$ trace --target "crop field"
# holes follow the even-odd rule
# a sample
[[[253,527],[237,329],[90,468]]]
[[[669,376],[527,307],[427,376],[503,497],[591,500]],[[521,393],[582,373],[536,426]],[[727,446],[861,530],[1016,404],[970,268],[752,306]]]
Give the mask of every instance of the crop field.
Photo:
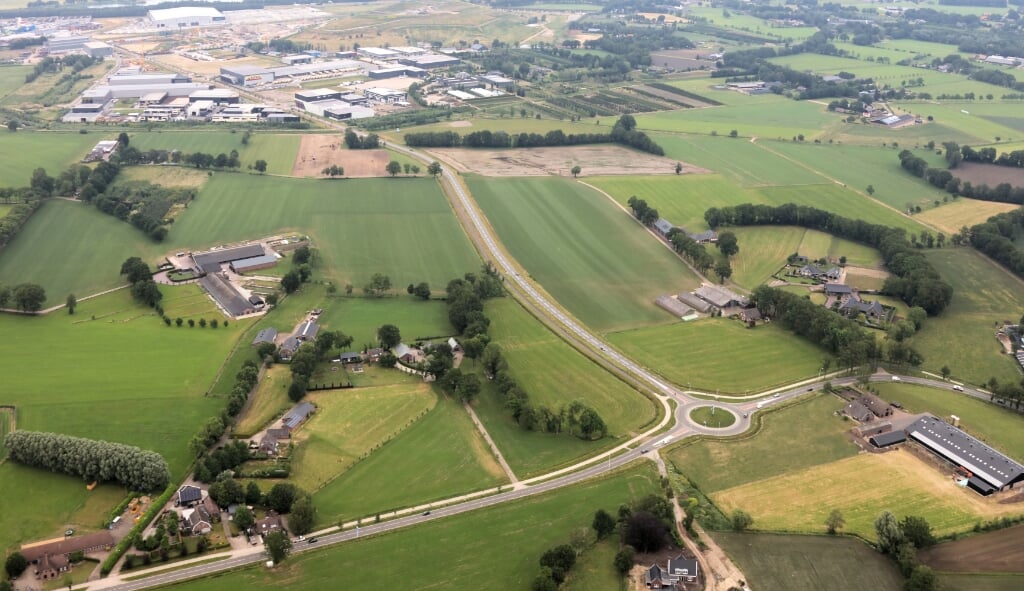
[[[938,578],[942,591],[1018,591],[1024,584],[1024,576],[1016,575],[992,574],[951,574],[941,573]]]
[[[777,204],[793,203],[827,210],[839,215],[868,222],[906,229],[910,231],[919,231],[920,227],[913,219],[898,212],[862,198],[848,188],[833,184],[821,185],[796,186],[788,187],[766,187],[757,190],[768,204]]]
[[[143,151],[151,149],[176,149],[186,153],[201,152],[216,154],[228,153],[232,150],[238,151],[243,171],[259,159],[265,160],[268,165],[267,173],[278,175],[290,175],[295,162],[302,136],[298,134],[273,134],[253,133],[247,146],[242,144],[243,133],[233,133],[221,131],[165,131],[157,133],[133,133],[130,137],[131,145]]]
[[[816,375],[827,352],[775,325],[762,325],[750,330],[740,322],[727,319],[702,319],[694,322],[679,322],[669,325],[639,329],[607,334],[610,342],[627,354],[637,359],[675,384],[705,390],[733,393],[754,392]],[[737,371],[737,364],[742,364],[744,371]]]
[[[0,135],[0,150],[5,156],[0,162],[0,187],[19,187],[28,186],[33,169],[43,167],[49,175],[55,177],[70,165],[76,163],[89,152],[98,141],[115,138],[99,133],[82,135],[77,133],[31,132],[25,130],[14,133],[5,132]]]
[[[983,222],[992,216],[1019,208],[1019,205],[960,198],[937,207],[927,208],[920,214],[914,215],[920,222],[934,227],[948,236],[956,233],[964,226],[972,226]]]
[[[508,481],[486,443],[459,402],[443,395],[432,410],[394,438],[315,494],[319,521],[326,526],[343,518],[350,519],[497,486]]]
[[[964,182],[970,182],[975,186],[985,184],[991,187],[1006,183],[1016,187],[1024,186],[1024,171],[1018,168],[986,164],[970,163],[961,163],[953,173]]]
[[[688,109],[636,115],[637,127],[646,131],[685,132],[706,134],[714,131],[721,136],[728,136],[732,130],[736,130],[741,138],[790,138],[801,134],[813,139],[824,128],[842,122],[839,115],[825,111],[823,106],[809,102],[789,100],[764,104],[733,105],[706,109]]]
[[[874,591],[900,591],[903,587],[903,579],[893,563],[865,543],[848,537],[759,534],[743,534],[720,532],[714,534],[714,538],[748,578],[748,583],[753,587],[764,589],[785,589],[789,591],[816,591],[822,589],[870,589]]]
[[[936,570],[945,572],[998,573],[1024,573],[1024,547],[1020,545],[1021,536],[1024,532],[1024,526],[1019,526],[971,536],[967,538],[941,544],[920,552],[919,557],[921,561]]]
[[[456,333],[449,323],[446,303],[437,300],[423,301],[404,294],[394,298],[349,298],[331,297],[324,306],[319,322],[328,330],[339,330],[354,338],[352,348],[360,350],[367,346],[374,346],[377,342],[377,329],[383,324],[393,324],[400,329],[403,340],[408,343],[420,340],[435,339],[440,336],[449,336]],[[443,290],[444,284],[435,284],[435,289]],[[403,286],[396,286],[397,290],[404,291]]]
[[[610,177],[588,178],[585,182],[609,194],[625,208],[631,196],[643,199],[659,211],[660,216],[679,226],[691,231],[700,231],[708,228],[703,215],[709,207],[736,205],[750,202],[754,195],[721,175],[715,174],[701,174],[697,175],[628,177]]]
[[[357,460],[395,435],[433,407],[437,402],[428,385],[420,381],[414,383],[410,377],[405,383],[384,387],[311,393],[306,399],[317,406],[317,412],[303,428],[295,433],[292,443],[296,447],[292,459],[292,478],[297,485],[308,491],[317,491],[350,468]]]
[[[922,368],[937,373],[943,365],[949,365],[954,377],[976,384],[986,382],[993,376],[1002,381],[1019,379],[1018,365],[1010,356],[1003,354],[1002,348],[993,336],[996,326],[1006,320],[1017,320],[1019,310],[1024,309],[1024,291],[1020,280],[1014,277],[970,248],[946,248],[926,251],[927,256],[945,280],[954,286],[953,300],[940,317],[928,319],[924,327],[914,338],[914,345],[925,358]]]
[[[133,226],[100,212],[90,205],[60,200],[45,202],[23,228],[17,238],[0,251],[0,283],[12,285],[24,282],[39,283],[47,292],[46,306],[63,303],[67,293],[75,293],[79,298],[119,285],[122,280],[118,274],[122,262],[130,256],[141,256],[146,260],[153,260],[162,248]]]
[[[749,95],[727,89],[723,80],[719,78],[712,78],[706,76],[688,78],[683,80],[666,80],[665,83],[670,85],[716,101],[722,103],[726,106],[777,103],[791,100],[786,97],[770,93],[758,95]]]
[[[0,99],[2,99],[15,90],[25,84],[25,76],[32,71],[33,68],[29,66],[21,66],[5,65],[0,68]],[[8,0],[0,0],[0,9],[5,4]],[[10,0],[19,2],[22,0]]]
[[[598,330],[606,331],[665,322],[669,317],[652,304],[659,295],[695,287],[698,280],[675,255],[654,240],[625,213],[597,192],[580,184],[559,178],[494,180],[468,176],[468,186],[507,249],[556,300],[584,322]]]
[[[445,286],[450,279],[478,269],[480,262],[433,179],[358,179],[336,182],[321,180],[287,179],[240,174],[218,174],[212,178],[186,213],[178,218],[168,238],[168,250],[177,246],[194,250],[206,246],[272,235],[286,230],[308,232],[321,256],[324,272],[339,288],[348,282],[360,289],[374,272],[386,273],[399,291],[408,284],[424,281],[436,286]]]
[[[844,531],[875,539],[874,521],[882,511],[890,510],[899,518],[908,515],[924,516],[938,536],[966,531],[978,521],[1022,513],[1021,506],[1001,504],[955,485],[949,474],[938,470],[910,453],[893,452],[882,454],[864,454],[747,484],[712,494],[712,498],[726,514],[737,508],[747,511],[754,519],[754,527],[760,530],[820,533],[825,531],[824,520],[833,509],[840,509],[847,523]],[[787,499],[787,503],[778,503],[781,498]]]
[[[800,403],[767,413],[763,419],[763,427],[756,435],[741,440],[719,441],[711,439],[682,444],[671,449],[667,456],[669,461],[704,493],[711,493],[828,463],[854,455],[859,451],[844,436],[853,424],[833,415],[846,406],[839,398],[829,395],[817,395]],[[729,466],[729,470],[721,470],[720,466]]]
[[[820,184],[828,181],[822,175],[800,163],[770,152],[760,145],[743,138],[726,137],[727,131],[716,136],[704,135],[655,133],[651,136],[664,150],[667,156],[717,172],[731,178],[741,186],[762,186]]]
[[[179,166],[147,166],[128,166],[121,170],[116,182],[133,181],[144,181],[169,187],[175,187],[199,189],[205,184],[210,177],[208,172],[189,167]]]
[[[279,364],[269,368],[255,390],[250,395],[248,408],[239,418],[233,430],[233,436],[241,438],[250,437],[254,435],[266,425],[271,420],[287,411],[293,404],[288,397],[287,391],[291,381],[291,375],[287,366]]]
[[[878,383],[877,388],[881,396],[889,400],[899,401],[910,412],[918,413],[929,412],[939,417],[945,418],[954,413],[961,418],[961,427],[969,433],[1019,461],[1024,461],[1024,418],[1019,414],[988,402],[950,391],[906,384]]]
[[[539,571],[538,559],[545,550],[555,545],[566,543],[572,529],[590,526],[595,510],[602,508],[612,513],[619,505],[658,492],[658,476],[646,463],[605,478],[589,481],[550,493],[446,519],[431,520],[424,524],[294,557],[272,572],[263,568],[252,568],[198,581],[183,583],[180,588],[190,591],[211,591],[229,588],[246,588],[252,591],[275,590],[285,587],[299,591],[339,588],[354,591],[407,587],[412,580],[418,588],[454,589],[471,587],[483,591],[526,590]],[[394,568],[396,556],[416,556],[401,568]]]
[[[938,123],[963,133],[967,137],[956,140],[962,144],[967,143],[972,145],[988,143],[998,136],[1003,138],[1020,137],[1019,133],[1012,128],[982,116],[976,115],[974,109],[982,107],[973,101],[968,102],[952,102],[941,104],[929,104],[926,109],[916,104],[898,105],[933,116]],[[973,88],[980,83],[972,82],[970,84],[944,88],[939,92],[947,92],[953,94],[967,92],[977,92],[983,89]],[[1003,88],[993,87],[997,90],[987,90],[999,96],[1007,90]]]

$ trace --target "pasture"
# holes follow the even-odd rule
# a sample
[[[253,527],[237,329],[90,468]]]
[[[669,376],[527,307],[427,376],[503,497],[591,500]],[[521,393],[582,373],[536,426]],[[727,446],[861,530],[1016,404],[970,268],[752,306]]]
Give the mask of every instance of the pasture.
[[[239,417],[233,431],[233,436],[240,438],[251,437],[261,430],[268,422],[286,412],[293,404],[288,397],[287,391],[291,381],[291,375],[286,365],[277,364],[268,369],[263,378],[249,397],[249,405]],[[240,346],[245,346],[244,341]]]
[[[735,129],[741,138],[729,138],[741,141],[754,137],[786,139],[802,135],[812,139],[824,128],[842,123],[840,115],[827,112],[823,106],[811,102],[787,100],[774,102],[724,106],[704,109],[688,109],[634,115],[638,128],[645,131],[678,132],[709,134],[714,132],[721,136],[727,136]]]
[[[626,587],[625,579],[619,575],[614,566],[614,558],[619,549],[619,539],[618,535],[613,535],[587,548],[577,561],[564,584],[565,591],[591,591],[597,589],[608,591],[620,590],[625,591]]]
[[[964,226],[970,227],[977,224],[982,223],[992,216],[1019,208],[1021,206],[1014,204],[983,201],[961,198],[936,207],[925,208],[922,213],[914,216],[922,223],[933,227],[949,236],[958,232]]]
[[[758,534],[742,534],[727,532],[714,533],[715,539],[748,578],[748,583],[753,587],[764,589],[785,589],[789,591],[817,591],[821,589],[870,589],[874,591],[899,591],[903,589],[903,579],[893,563],[865,543],[849,537]]]
[[[324,305],[320,323],[329,330],[340,330],[354,339],[351,348],[360,350],[377,344],[377,329],[383,324],[393,324],[400,329],[403,340],[408,343],[450,336],[455,333],[448,320],[447,307],[443,301],[435,300],[423,301],[404,294],[391,298],[356,298],[330,297]],[[435,289],[441,290],[444,284],[436,284]],[[404,292],[403,286],[396,286],[397,290]]]
[[[992,403],[976,399],[967,395],[945,390],[907,384],[880,383],[875,386],[884,399],[899,401],[909,412],[918,413],[929,412],[941,418],[947,418],[953,413],[961,418],[961,428],[972,435],[1019,461],[1024,461],[1024,417],[1017,413]]]
[[[471,191],[510,254],[563,306],[589,326],[604,331],[661,323],[669,318],[652,304],[658,295],[696,287],[698,280],[674,254],[656,241],[626,213],[595,191],[578,183],[559,178],[525,179],[487,179],[479,177],[466,177]]]
[[[167,131],[130,134],[131,146],[143,151],[152,149],[177,150],[187,153],[202,152],[216,155],[220,153],[228,154],[232,150],[238,150],[242,170],[245,170],[257,160],[262,159],[268,163],[267,173],[274,175],[290,175],[297,156],[302,135],[296,134],[253,133],[247,146],[242,144],[243,133],[237,132],[189,130],[191,131]]]
[[[706,494],[830,463],[856,454],[858,449],[845,438],[845,433],[853,424],[833,415],[845,406],[839,398],[829,395],[818,395],[798,403],[763,415],[763,427],[754,435],[734,440],[720,440],[708,439],[683,443],[670,449],[666,457],[680,473]],[[720,466],[729,466],[729,470],[721,470]],[[777,450],[788,450],[784,454]]]
[[[962,539],[944,543],[924,550],[919,553],[919,559],[925,564],[938,571],[968,573],[1024,573],[1024,547],[1020,545],[1021,536],[1024,532],[1024,526],[1019,525],[1014,527],[975,535]]]
[[[1019,380],[1018,366],[1010,356],[1004,354],[994,335],[997,325],[1006,320],[1015,320],[1020,310],[1024,309],[1024,292],[1021,281],[970,248],[945,248],[926,251],[926,255],[944,279],[950,282],[954,289],[953,299],[941,316],[928,319],[924,327],[914,338],[914,345],[925,358],[922,368],[937,373],[943,365],[949,365],[954,377],[978,384],[986,382],[993,376],[1001,380]]]
[[[228,588],[245,588],[253,591],[276,590],[284,586],[299,591],[339,588],[354,591],[379,589],[383,586],[402,589],[414,580],[417,587],[452,589],[470,587],[484,591],[527,590],[539,571],[538,559],[545,550],[555,545],[566,543],[572,530],[590,525],[595,511],[600,508],[612,513],[621,504],[659,492],[658,476],[647,463],[618,472],[609,477],[587,481],[575,486],[455,517],[429,521],[424,524],[294,557],[273,571],[261,567],[242,570],[215,577],[182,584],[180,588],[192,591],[210,591]],[[397,556],[416,556],[401,568],[393,568]]]
[[[739,507],[754,517],[754,527],[760,530],[817,533],[825,532],[824,521],[833,509],[839,509],[847,522],[844,530],[872,540],[876,539],[873,522],[882,511],[890,510],[899,518],[908,515],[924,516],[937,536],[966,531],[978,521],[1022,513],[1022,508],[1012,504],[1006,505],[955,485],[946,470],[941,471],[910,453],[899,451],[885,454],[863,454],[728,489],[710,495],[726,515]],[[780,498],[788,499],[786,503],[778,503]]]
[[[677,322],[667,325],[610,333],[606,336],[613,345],[677,385],[727,393],[756,392],[817,375],[823,359],[828,353],[806,340],[789,333],[779,326],[764,324],[748,330],[742,322],[721,318],[703,318],[693,322]],[[744,369],[738,372],[738,365]]]
[[[430,411],[362,461],[353,466],[317,492],[315,498],[318,510],[318,519],[324,526],[345,519],[372,516],[373,514],[497,486],[508,482],[505,475],[461,404],[442,394]],[[376,403],[378,397],[372,392],[368,398]],[[402,424],[392,424],[393,428],[400,429]],[[377,421],[375,413],[370,422]]]
[[[667,156],[717,172],[732,179],[737,184],[744,187],[759,186],[820,184],[828,181],[822,175],[797,161],[788,159],[744,138],[729,138],[728,130],[715,136],[706,135],[654,133],[650,136],[663,148]]]
[[[99,140],[114,139],[113,134],[93,133],[87,134],[51,132],[32,132],[23,130],[15,133],[3,132],[0,136],[0,152],[6,156],[0,160],[0,187],[20,187],[28,185],[34,169],[43,167],[50,176],[55,177],[70,165],[80,161]]]
[[[16,90],[25,84],[25,76],[31,72],[33,68],[29,66],[15,65],[4,65],[0,67],[0,100]],[[21,0],[0,0],[0,7],[9,2],[21,2]]]

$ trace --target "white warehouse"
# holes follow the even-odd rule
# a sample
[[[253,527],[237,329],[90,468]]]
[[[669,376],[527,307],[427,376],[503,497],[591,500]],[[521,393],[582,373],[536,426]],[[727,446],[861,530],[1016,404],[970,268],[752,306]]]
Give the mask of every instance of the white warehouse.
[[[168,9],[149,10],[148,16],[153,25],[158,28],[176,29],[193,27],[222,25],[227,23],[225,16],[218,10],[210,7],[177,7]]]

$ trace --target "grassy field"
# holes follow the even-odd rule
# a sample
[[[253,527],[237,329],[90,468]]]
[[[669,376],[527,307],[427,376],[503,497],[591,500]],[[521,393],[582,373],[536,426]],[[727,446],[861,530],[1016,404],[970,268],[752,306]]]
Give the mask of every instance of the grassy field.
[[[118,183],[126,181],[144,181],[170,187],[195,188],[201,188],[211,176],[208,172],[189,167],[179,166],[130,166],[122,169],[117,179]]]
[[[625,213],[597,192],[580,184],[559,178],[523,179],[494,179],[467,177],[469,187],[509,252],[558,302],[591,327],[604,331],[661,323],[671,318],[652,304],[659,295],[697,286],[697,279],[673,253],[661,245]]]
[[[296,557],[272,572],[260,567],[184,584],[179,588],[191,591],[209,591],[230,588],[245,588],[254,591],[278,589],[284,586],[299,591],[329,588],[342,588],[352,591],[379,589],[383,586],[403,589],[413,580],[417,588],[455,589],[469,587],[483,591],[527,590],[539,571],[538,559],[546,549],[566,542],[572,529],[589,526],[594,512],[600,507],[612,513],[621,504],[658,491],[658,480],[655,471],[646,464],[603,479],[588,481],[573,487],[480,511],[441,520]],[[416,556],[401,568],[394,568],[396,556]]]
[[[44,168],[50,176],[56,176],[70,165],[79,162],[98,141],[115,138],[112,134],[97,133],[84,135],[75,133],[31,132],[25,130],[14,133],[5,132],[0,135],[0,152],[6,155],[0,162],[0,187],[20,187],[28,185],[33,170],[40,167]]]
[[[301,134],[271,134],[253,133],[248,146],[241,144],[243,133],[238,133],[219,131],[169,131],[142,133],[133,133],[130,137],[131,145],[143,151],[153,149],[176,149],[186,153],[201,152],[215,154],[228,153],[232,150],[238,150],[242,171],[259,159],[267,161],[269,174],[282,175],[290,175],[298,152]]]
[[[714,412],[717,410],[712,406],[703,406],[692,409],[689,414],[689,418],[696,423],[714,428],[723,428],[734,424],[736,420],[736,416],[731,413],[722,411]]]
[[[249,407],[240,417],[232,433],[237,437],[250,437],[255,434],[274,418],[281,415],[293,405],[287,394],[287,389],[291,382],[291,375],[286,365],[276,365],[269,368],[253,393],[250,394]]]
[[[753,588],[768,589],[785,589],[789,591],[816,591],[822,589],[870,589],[874,591],[898,591],[903,589],[903,579],[893,563],[867,545],[856,539],[840,537],[724,533],[714,533],[714,538],[748,578],[748,582]]]
[[[964,226],[970,227],[977,224],[982,223],[992,216],[1019,208],[1019,205],[961,198],[944,204],[938,207],[927,207],[922,213],[915,216],[920,222],[934,227],[948,236],[956,233]]]
[[[844,434],[853,424],[835,417],[834,413],[844,407],[842,400],[830,395],[820,395],[800,403],[765,415],[763,428],[753,437],[735,441],[705,440],[673,447],[667,457],[677,469],[705,493],[711,493],[828,463],[856,454],[858,449],[845,439]],[[789,450],[781,454],[777,450]]]
[[[996,574],[992,575],[982,574],[940,574],[939,578],[940,588],[944,591],[1018,591],[1024,584],[1024,576]]]
[[[703,135],[655,133],[651,136],[664,150],[667,156],[725,175],[741,186],[761,186],[819,184],[828,181],[815,171],[767,150],[760,145],[743,138]]]
[[[617,535],[613,535],[587,548],[577,561],[562,588],[566,591],[591,591],[595,590],[612,591],[625,591],[627,587],[625,578],[619,575],[614,566],[614,558],[619,549],[619,539]]]
[[[398,327],[405,343],[455,334],[447,315],[447,307],[443,301],[424,301],[405,295],[403,286],[395,286],[404,294],[395,298],[330,298],[325,305],[319,322],[326,328],[332,330],[340,330],[354,338],[352,347],[361,350],[366,346],[376,346],[376,334],[378,327],[384,324],[392,324]],[[434,288],[440,290],[444,287],[439,285]]]
[[[319,522],[326,524],[417,504],[496,486],[509,482],[461,404],[443,395],[432,410],[385,445],[347,471],[316,494]],[[373,394],[371,400],[375,403],[380,399]],[[375,412],[371,422],[378,420]],[[402,426],[392,423],[396,429]]]
[[[1024,575],[1024,548],[1019,544],[1024,527],[1019,525],[1009,528],[975,535],[962,539],[944,543],[925,550],[918,555],[921,561],[936,570],[944,572],[999,573],[1016,573]]]
[[[920,231],[921,227],[913,219],[893,210],[860,197],[848,188],[833,184],[820,185],[779,187],[767,187],[756,190],[762,195],[764,202],[771,204],[780,204],[791,203],[824,209],[845,217],[893,227],[904,228],[911,232]]]
[[[0,442],[11,431],[15,416],[13,410],[5,408],[0,410]],[[0,447],[0,462],[6,457],[6,447]]]
[[[947,471],[941,471],[910,453],[900,452],[881,454],[862,454],[784,475],[753,482],[712,494],[712,498],[726,514],[740,507],[754,517],[754,527],[758,530],[823,533],[825,519],[834,508],[841,511],[847,523],[844,531],[875,539],[874,521],[882,511],[890,510],[900,518],[907,515],[924,516],[937,535],[967,531],[978,521],[1022,513],[1022,507],[1002,504],[955,485]]]
[[[925,357],[923,368],[938,373],[943,365],[948,365],[954,377],[979,384],[994,376],[1001,380],[1019,380],[1018,366],[1011,357],[1002,353],[1002,348],[994,337],[995,325],[1005,320],[1015,321],[1024,307],[1024,293],[1021,282],[970,248],[946,248],[926,251],[928,258],[941,274],[954,288],[953,300],[940,317],[930,319],[914,339],[914,345]]]
[[[961,427],[966,431],[1019,461],[1024,461],[1024,416],[996,405],[950,391],[906,384],[879,383],[876,388],[885,399],[898,401],[910,412],[918,413],[929,412],[941,418],[946,418],[953,413],[961,418]]]
[[[25,84],[25,76],[31,72],[33,68],[29,66],[11,65],[5,65],[0,68],[0,99],[2,99],[20,87]],[[21,0],[0,0],[0,9],[8,2],[21,2]]]
[[[839,123],[841,119],[840,115],[827,112],[823,106],[805,101],[790,101],[725,106],[707,109],[688,109],[635,115],[638,128],[648,131],[681,132],[708,134],[714,132],[721,136],[728,136],[733,129],[743,138],[755,137],[788,139],[800,135],[812,138],[821,132],[822,128]]]
[[[775,325],[761,325],[749,330],[740,322],[727,319],[702,319],[694,322],[679,322],[669,325],[612,333],[608,335],[610,342],[629,356],[642,360],[645,365],[678,385],[713,391],[736,393],[761,390],[817,375],[823,359],[828,355],[825,351]]]

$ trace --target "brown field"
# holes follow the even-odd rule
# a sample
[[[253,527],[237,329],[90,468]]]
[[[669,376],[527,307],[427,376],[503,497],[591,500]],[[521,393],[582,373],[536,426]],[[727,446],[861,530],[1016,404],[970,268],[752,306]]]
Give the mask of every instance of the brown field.
[[[336,164],[344,168],[345,177],[352,178],[377,177],[386,175],[385,168],[390,160],[387,150],[350,150],[344,147],[343,135],[304,135],[301,140],[300,146],[292,172],[292,176],[301,177],[320,177],[324,168]]]
[[[170,187],[193,188],[201,188],[209,178],[209,174],[205,171],[181,166],[132,166],[123,168],[121,172],[121,180],[130,181],[146,181]]]
[[[713,49],[703,48],[701,49],[686,49],[664,50],[651,53],[651,61],[652,65],[660,67],[667,67],[679,70],[683,70],[687,68],[696,68],[702,65],[707,65],[714,62],[708,61],[707,56],[715,52]]]
[[[1024,169],[997,165],[969,162],[963,162],[952,173],[964,182],[970,181],[973,185],[986,184],[993,187],[1002,183],[1008,183],[1014,186],[1024,186]]]
[[[653,174],[675,174],[676,160],[650,155],[612,145],[591,145],[584,146],[512,149],[497,150],[448,148],[431,150],[461,172],[469,172],[492,177],[517,176],[569,176],[573,166],[579,165],[582,169],[581,176]],[[683,163],[685,173],[707,173],[707,170]]]
[[[1024,546],[1021,542],[1024,537],[1024,525],[1019,525],[1014,527],[974,536],[961,540],[945,543],[919,552],[918,557],[925,564],[938,571],[951,572],[979,572],[1024,573]]]
[[[995,215],[1016,209],[1020,206],[1015,204],[992,202],[961,198],[956,201],[944,204],[936,208],[930,208],[914,216],[922,222],[932,226],[947,234],[947,238],[958,231],[965,225],[969,227],[982,222]],[[1023,175],[1024,171],[1020,171]]]

